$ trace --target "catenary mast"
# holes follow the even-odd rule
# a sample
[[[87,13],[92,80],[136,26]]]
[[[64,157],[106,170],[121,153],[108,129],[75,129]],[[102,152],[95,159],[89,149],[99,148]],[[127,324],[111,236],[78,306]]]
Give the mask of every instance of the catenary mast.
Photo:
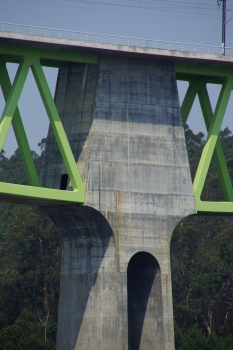
[[[217,3],[220,7],[220,3],[222,2],[222,55],[225,55],[225,48],[226,44],[225,46],[226,38],[226,0],[218,0]]]

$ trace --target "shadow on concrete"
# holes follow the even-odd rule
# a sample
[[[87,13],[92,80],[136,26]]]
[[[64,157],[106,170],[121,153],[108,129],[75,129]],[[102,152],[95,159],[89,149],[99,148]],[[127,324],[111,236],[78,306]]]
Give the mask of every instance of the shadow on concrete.
[[[96,210],[86,206],[68,205],[66,206],[41,208],[42,211],[50,217],[61,234],[62,238],[62,255],[59,302],[57,339],[57,349],[67,350],[74,349],[81,327],[91,291],[95,284],[102,261],[111,239],[111,244],[114,244],[113,232],[106,219]]]
[[[150,339],[142,339],[143,328],[145,327],[145,317],[147,313],[148,318],[151,310],[147,309],[152,307],[150,299],[154,297],[153,289],[159,289],[155,286],[156,282],[156,273],[160,274],[160,269],[157,260],[150,254],[146,252],[139,252],[134,255],[129,262],[128,266],[127,277],[128,299],[128,350],[137,350],[141,349],[144,343],[150,343]],[[155,293],[156,299],[161,298],[161,293]],[[151,336],[156,339],[155,335]],[[155,309],[155,316],[157,313]]]

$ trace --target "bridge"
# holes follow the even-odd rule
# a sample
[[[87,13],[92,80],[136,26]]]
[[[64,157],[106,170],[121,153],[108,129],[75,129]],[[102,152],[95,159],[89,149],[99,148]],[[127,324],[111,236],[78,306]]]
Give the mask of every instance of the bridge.
[[[63,243],[57,341],[57,349],[127,349],[131,350],[174,349],[173,319],[170,262],[170,238],[177,223],[189,214],[231,214],[233,210],[233,189],[218,135],[233,85],[233,56],[220,56],[221,49],[198,45],[191,45],[166,43],[144,39],[125,38],[25,26],[2,23],[0,37],[0,83],[6,102],[0,125],[0,150],[12,123],[28,178],[29,186],[0,183],[0,201],[36,205],[52,219],[62,235]],[[40,180],[33,163],[25,131],[17,104],[30,68],[33,74],[50,121],[44,160]],[[198,96],[208,134],[193,184],[191,180],[183,129],[196,96]],[[226,202],[213,202],[203,201],[201,196],[211,160],[214,155]],[[42,66],[59,67],[55,98],[51,95]],[[221,88],[216,107],[212,111],[206,84],[219,84]],[[180,107],[176,80],[188,81],[189,85],[184,99]],[[12,86],[6,66],[7,62],[17,62],[19,66]]]

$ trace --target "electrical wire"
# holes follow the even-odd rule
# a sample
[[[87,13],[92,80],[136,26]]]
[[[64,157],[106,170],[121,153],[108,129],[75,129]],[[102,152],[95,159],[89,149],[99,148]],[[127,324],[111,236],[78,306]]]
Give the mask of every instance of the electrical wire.
[[[86,0],[64,0],[62,1],[70,2],[81,3],[98,5],[111,6],[119,7],[134,8],[155,9],[160,9],[164,8],[169,10],[170,9],[180,7],[181,3],[182,4],[182,8],[198,10],[207,10],[218,11],[219,13],[219,8],[216,6],[205,4],[205,7],[203,7],[203,3],[193,6],[194,3],[180,2],[182,1],[176,2],[166,1],[166,3],[164,2],[161,8],[161,3],[158,7],[154,1],[153,4],[157,6],[146,6],[141,4],[141,1],[129,0],[127,0],[135,3],[136,2],[139,4],[135,5],[131,5],[124,3],[124,4],[105,2]],[[143,4],[148,3],[148,4],[152,4],[152,2],[148,1],[143,1]]]
[[[198,13],[194,12],[177,10],[173,9],[178,7],[176,6],[170,6],[166,8],[159,6],[132,5],[124,4],[109,3],[97,1],[85,0],[64,0],[62,1],[68,2],[89,4],[93,5],[108,6],[125,8],[142,9],[150,10],[155,11],[159,10],[165,12],[169,12],[183,14],[189,14],[203,16],[214,17],[219,18],[219,12],[218,14],[214,14],[199,12],[201,8],[201,10],[207,10],[207,8],[201,7],[200,6],[196,7],[184,6],[183,9],[187,8],[188,9],[193,9],[198,10]],[[233,11],[233,9],[229,9],[229,11]],[[218,7],[216,11],[219,11]]]
[[[127,3],[122,4],[118,3],[102,2],[98,1],[82,0],[63,0],[66,1],[72,1],[78,3],[80,2],[85,3],[98,4],[108,6],[124,7],[151,8],[158,8],[158,7],[155,2],[153,3],[156,6],[146,6],[142,5],[140,1],[130,0],[127,1],[133,2],[137,2],[137,4],[133,5],[125,4]],[[219,8],[217,6],[213,7],[212,5],[205,4],[204,8],[202,3],[202,5],[194,6],[190,3],[174,2],[172,2],[172,5],[167,3],[161,4],[158,5],[160,6],[173,8],[180,7],[181,3],[183,7],[184,8],[203,9],[210,9],[214,10],[219,11]],[[143,1],[143,4],[147,3],[148,4],[152,4],[150,1]]]
[[[85,0],[60,0],[66,2],[72,2],[78,5],[67,5],[69,4],[64,5],[57,2],[53,3],[47,1],[31,0],[20,0],[25,1],[33,3],[39,3],[48,5],[59,6],[71,7],[87,9],[91,9],[97,11],[102,11],[126,13],[134,14],[139,15],[156,15],[170,17],[178,17],[187,18],[198,18],[215,20],[219,20],[220,18],[219,14],[214,14],[197,12],[183,11],[178,11],[167,8],[155,6],[145,6],[140,5],[140,6],[124,4],[109,3],[97,1]],[[172,13],[175,13],[175,15],[171,14],[167,15],[164,15],[160,13],[151,13],[126,11],[111,9],[102,8],[104,6],[108,6],[120,8],[128,8],[139,9],[139,10],[143,9],[155,11],[160,11]],[[165,1],[174,4],[187,4],[187,2],[177,1],[178,2]],[[94,8],[88,5],[99,5],[101,8]],[[199,10],[204,8],[197,6],[192,9]],[[152,3],[151,1],[143,0],[143,3]],[[80,6],[77,4],[85,4],[90,7]],[[136,0],[127,0],[133,2],[140,2],[142,1]],[[165,2],[162,0],[157,1],[158,2]],[[233,11],[233,9],[229,9],[229,11]],[[217,8],[218,12],[220,10]],[[191,15],[193,16],[186,16]],[[176,14],[179,13],[179,15]],[[194,4],[196,3],[191,3]]]
[[[203,2],[201,7],[199,3],[198,6],[190,6],[191,3],[186,4],[188,3],[180,2],[182,1],[176,2],[166,1],[166,3],[172,3],[173,5],[165,8],[164,5],[166,5],[164,1],[162,6],[149,6],[141,5],[141,1],[137,0],[136,1],[139,5],[129,5],[125,3],[124,4],[104,2],[87,0],[64,0],[62,1],[77,3],[83,3],[87,4],[104,6],[121,7],[139,9],[153,10],[152,11],[157,10],[175,13],[186,14],[198,15],[198,17],[202,16],[209,16],[206,18],[214,17],[219,18],[219,10],[216,5],[215,7],[210,10],[213,11],[218,11],[218,14],[214,14],[206,13],[199,12],[201,10],[209,10],[209,8],[203,7]],[[186,11],[177,10],[177,11],[172,8],[177,8],[176,4],[182,4],[180,3],[185,4],[187,5],[182,7],[184,8],[198,10],[198,12],[199,13]],[[149,1],[143,1],[143,3],[152,3]],[[233,7],[232,9],[226,9],[229,11],[233,11]],[[129,0],[127,1],[135,2],[135,0]],[[213,5],[209,5],[207,6],[212,6],[213,8]]]

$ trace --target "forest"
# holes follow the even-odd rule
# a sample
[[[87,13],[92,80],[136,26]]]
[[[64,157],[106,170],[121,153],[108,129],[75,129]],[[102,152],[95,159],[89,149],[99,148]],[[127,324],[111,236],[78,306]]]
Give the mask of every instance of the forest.
[[[61,239],[51,220],[33,207],[0,203],[0,350],[55,350],[56,344],[56,330],[59,293],[59,287],[61,252]],[[233,216],[198,216],[194,215],[183,219],[177,226],[172,236],[171,249],[172,279],[176,350],[233,350]],[[9,159],[2,150],[0,154],[0,181],[22,184],[27,184],[27,180],[19,151],[18,149]],[[185,134],[192,178],[194,178],[198,162],[205,142],[205,138],[203,133],[194,134],[186,124]],[[217,201],[224,200],[215,164],[213,159],[203,192],[203,199]],[[219,135],[230,174],[233,180],[233,136],[229,128],[224,128]],[[40,142],[41,154],[32,153],[37,170],[40,171],[46,139]]]

